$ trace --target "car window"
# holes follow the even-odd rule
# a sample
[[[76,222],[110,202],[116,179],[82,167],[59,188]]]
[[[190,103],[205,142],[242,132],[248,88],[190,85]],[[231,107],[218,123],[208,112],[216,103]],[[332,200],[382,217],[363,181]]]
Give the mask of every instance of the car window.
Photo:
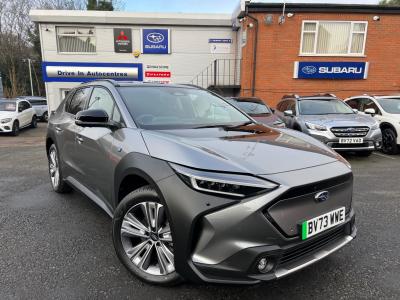
[[[376,114],[380,114],[380,111],[378,107],[375,102],[368,98],[364,98],[362,102],[363,103],[362,108],[363,113],[365,110],[370,108],[374,109]]]
[[[265,104],[257,102],[245,101],[237,101],[235,105],[245,112],[250,115],[270,114],[271,114],[271,112],[267,106]]]
[[[296,105],[296,101],[292,100],[289,100],[288,103],[287,108],[284,110],[292,110],[293,114],[296,115],[297,113]]]
[[[304,99],[299,102],[300,114],[303,115],[316,115],[339,114],[354,114],[353,110],[347,105],[343,101],[335,99],[335,100],[311,99]]]
[[[353,109],[361,110],[361,99],[355,98],[357,99],[351,99],[345,102]]]
[[[67,104],[66,108],[66,112],[70,113],[74,115],[80,111],[84,109],[86,100],[88,98],[91,88],[87,87],[87,88],[78,89],[73,96],[69,101]]]
[[[16,110],[16,103],[14,102],[0,102],[0,111],[6,111],[15,112]]]
[[[139,87],[120,87],[119,90],[123,98],[130,113],[138,126],[142,128],[151,129],[193,128],[208,126],[238,125],[250,121],[247,116],[231,105],[219,97],[205,90],[182,87],[166,87],[143,86]]]
[[[286,100],[281,102],[277,105],[277,110],[281,112],[284,112],[286,110],[288,102]]]
[[[88,109],[101,109],[105,111],[109,117],[110,119],[113,116],[114,102],[113,98],[107,90],[103,88],[95,87],[90,98],[88,106]]]
[[[391,98],[378,98],[378,100],[377,100],[382,107],[384,111],[385,111],[392,114],[400,114],[400,97],[395,97]]]
[[[20,112],[24,111],[29,108],[31,107],[29,103],[25,101],[20,101],[18,104],[18,109]]]

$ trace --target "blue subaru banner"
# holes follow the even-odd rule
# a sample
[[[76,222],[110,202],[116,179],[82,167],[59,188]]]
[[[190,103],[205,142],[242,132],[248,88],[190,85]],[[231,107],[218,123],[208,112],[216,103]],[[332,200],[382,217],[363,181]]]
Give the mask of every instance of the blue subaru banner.
[[[169,54],[170,52],[170,29],[142,29],[142,47],[141,52],[144,54]]]
[[[294,73],[292,77],[302,79],[344,79],[351,80],[366,79],[368,75],[368,71],[369,63],[367,62],[308,62],[303,61],[299,62],[295,62],[294,67]]]

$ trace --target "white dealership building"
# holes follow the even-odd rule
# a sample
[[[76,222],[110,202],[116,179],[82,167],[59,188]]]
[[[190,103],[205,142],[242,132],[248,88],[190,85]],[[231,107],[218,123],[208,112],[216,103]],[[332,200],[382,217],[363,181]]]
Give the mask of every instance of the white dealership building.
[[[29,15],[33,21],[38,23],[42,50],[42,68],[50,110],[55,109],[70,89],[82,82],[99,78],[109,78],[119,80],[132,80],[152,82],[192,83],[208,87],[213,84],[233,89],[237,88],[239,80],[238,42],[236,36],[237,27],[232,25],[232,16],[225,14],[147,13],[90,11],[32,10]]]

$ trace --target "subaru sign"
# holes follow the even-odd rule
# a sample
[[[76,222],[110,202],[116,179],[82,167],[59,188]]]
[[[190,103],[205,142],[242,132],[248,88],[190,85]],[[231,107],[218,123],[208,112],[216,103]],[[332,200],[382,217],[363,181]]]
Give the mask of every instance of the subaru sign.
[[[142,48],[141,50],[143,54],[170,54],[170,29],[142,29]]]
[[[351,79],[355,80],[360,79],[366,79],[368,75],[368,71],[369,63],[367,62],[306,62],[302,61],[300,62],[295,62],[294,67],[294,73],[292,77],[302,79]]]

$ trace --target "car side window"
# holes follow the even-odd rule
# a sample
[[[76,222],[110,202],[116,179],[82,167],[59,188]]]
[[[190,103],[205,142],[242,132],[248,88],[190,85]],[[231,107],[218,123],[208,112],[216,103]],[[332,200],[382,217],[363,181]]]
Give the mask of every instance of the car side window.
[[[286,110],[292,110],[293,114],[296,115],[297,113],[296,105],[296,101],[292,100],[289,100],[288,103]]]
[[[18,112],[20,112],[24,111],[24,107],[23,102],[19,102],[18,105]]]
[[[114,100],[110,94],[107,90],[103,88],[95,87],[90,98],[88,106],[88,109],[101,109],[105,111],[108,115],[110,119],[113,117],[114,104]]]
[[[348,101],[346,101],[346,105],[347,104],[353,109],[355,109],[360,110],[360,106],[361,102],[360,99],[352,99]]]
[[[287,101],[283,101],[279,103],[277,107],[278,111],[283,112],[286,110],[287,105]]]
[[[378,107],[375,102],[368,98],[364,98],[366,99],[363,99],[363,106],[362,111],[366,111],[365,110],[370,108],[374,109],[376,114],[380,114],[380,111]]]
[[[73,115],[84,109],[86,101],[89,95],[91,88],[87,87],[87,88],[78,89],[73,96],[67,103],[65,111]]]

